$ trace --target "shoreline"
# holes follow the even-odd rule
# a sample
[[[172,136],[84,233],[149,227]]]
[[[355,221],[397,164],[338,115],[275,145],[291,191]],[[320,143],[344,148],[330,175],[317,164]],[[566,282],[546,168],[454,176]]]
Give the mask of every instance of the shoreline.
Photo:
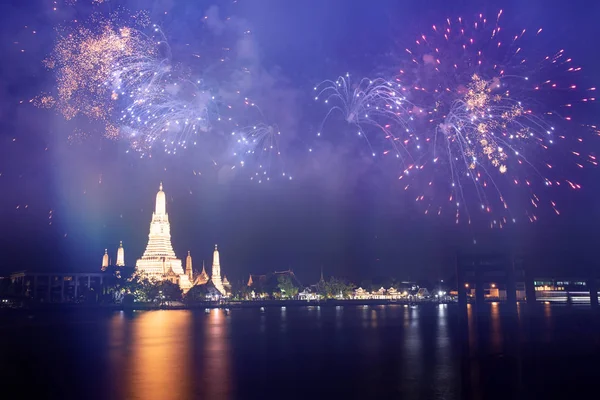
[[[168,305],[160,305],[149,303],[135,303],[131,305],[116,304],[106,305],[64,303],[28,304],[18,307],[10,307],[0,308],[0,312],[9,310],[16,311],[59,311],[82,310],[113,311],[123,311],[162,310],[208,309],[219,308],[225,309],[246,308],[285,307],[314,307],[318,306],[331,307],[337,306],[392,305],[425,305],[454,304],[455,302],[422,301],[364,300],[336,300],[316,301],[294,300],[264,300],[260,301],[240,301],[218,302],[201,302],[190,304],[179,303]]]

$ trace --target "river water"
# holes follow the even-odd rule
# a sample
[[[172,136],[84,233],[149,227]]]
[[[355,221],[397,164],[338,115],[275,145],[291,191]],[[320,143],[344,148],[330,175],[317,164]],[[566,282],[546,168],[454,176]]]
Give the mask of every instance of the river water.
[[[0,390],[14,398],[79,399],[354,399],[400,398],[405,399],[471,399],[556,398],[596,392],[600,378],[600,341],[599,318],[588,307],[542,306],[529,310],[523,305],[512,311],[505,305],[486,304],[478,310],[470,305],[464,314],[454,305],[331,306],[279,307],[220,310],[170,310],[129,312],[59,311],[0,315]]]

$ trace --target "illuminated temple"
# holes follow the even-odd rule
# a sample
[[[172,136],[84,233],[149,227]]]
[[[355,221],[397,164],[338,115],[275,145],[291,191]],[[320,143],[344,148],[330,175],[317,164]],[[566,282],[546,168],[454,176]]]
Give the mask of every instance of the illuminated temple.
[[[179,285],[185,293],[194,286],[198,286],[210,284],[210,289],[215,296],[227,296],[231,290],[231,286],[226,277],[221,278],[221,269],[219,252],[216,244],[213,253],[212,274],[208,276],[203,261],[201,273],[196,273],[193,268],[192,257],[189,250],[185,262],[185,272],[182,265],[182,260],[177,258],[171,243],[170,225],[166,207],[166,196],[161,182],[156,198],[155,208],[151,219],[147,245],[142,257],[137,260],[135,266],[138,271],[145,274],[150,279],[159,281],[168,280]],[[117,250],[116,267],[122,267],[126,266],[123,245],[121,241]],[[102,260],[102,271],[113,265],[109,257],[107,248],[105,250]]]
[[[146,274],[149,278],[159,280],[170,280],[177,284],[185,291],[189,290],[192,285],[188,275],[184,273],[181,260],[176,257],[171,242],[170,225],[166,208],[166,198],[161,182],[156,198],[155,210],[151,219],[148,244],[141,258],[137,260],[136,265],[137,270]]]

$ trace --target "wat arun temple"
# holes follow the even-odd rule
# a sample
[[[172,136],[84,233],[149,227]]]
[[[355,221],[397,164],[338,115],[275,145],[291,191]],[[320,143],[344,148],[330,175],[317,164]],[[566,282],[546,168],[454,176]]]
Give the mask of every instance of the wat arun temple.
[[[221,280],[221,273],[219,252],[216,244],[213,254],[212,274],[209,279],[203,264],[202,272],[198,274],[193,271],[192,258],[188,250],[184,272],[181,259],[177,258],[172,246],[169,219],[166,210],[166,196],[161,182],[156,198],[155,207],[150,224],[150,229],[148,243],[142,257],[137,260],[135,267],[137,271],[142,273],[152,280],[160,281],[168,280],[179,285],[184,293],[190,290],[193,286],[211,283],[220,296],[228,296],[231,287],[226,277]],[[124,266],[124,251],[122,241],[117,251],[117,266]],[[106,249],[102,262],[102,270],[106,269],[111,264]]]

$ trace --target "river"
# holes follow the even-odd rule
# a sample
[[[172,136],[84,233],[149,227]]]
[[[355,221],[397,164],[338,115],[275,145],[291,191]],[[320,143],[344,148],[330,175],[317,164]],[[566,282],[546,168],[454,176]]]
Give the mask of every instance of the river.
[[[3,392],[22,398],[67,399],[352,399],[400,398],[405,399],[465,399],[562,398],[579,393],[595,393],[600,377],[600,334],[598,318],[588,307],[543,305],[529,310],[522,304],[512,311],[505,305],[486,304],[478,311],[470,305],[465,313],[460,313],[457,304],[443,305],[426,304],[412,307],[401,305],[371,306],[315,306],[232,309],[113,312],[81,310],[0,314],[0,374]]]

